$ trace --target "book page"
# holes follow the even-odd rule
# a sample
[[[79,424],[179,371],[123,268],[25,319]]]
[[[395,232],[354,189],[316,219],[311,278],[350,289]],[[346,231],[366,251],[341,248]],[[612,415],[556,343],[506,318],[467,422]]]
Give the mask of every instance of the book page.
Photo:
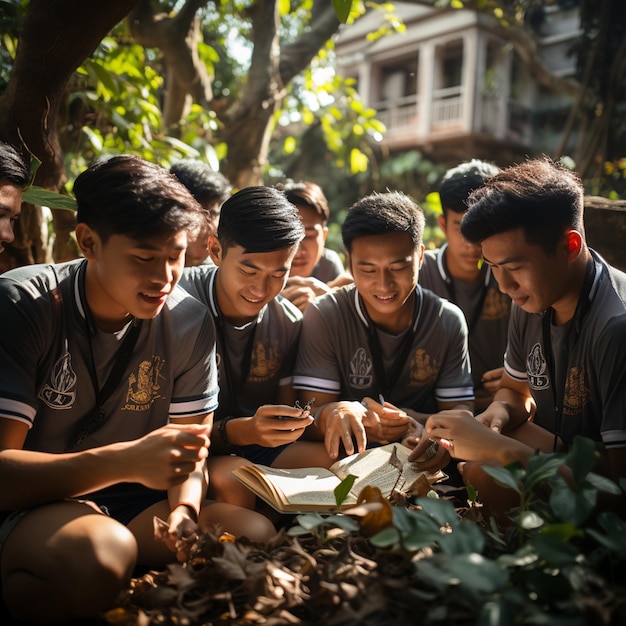
[[[242,470],[256,474],[256,479],[271,484],[271,488],[265,490],[278,492],[280,501],[291,506],[315,506],[336,507],[334,489],[341,482],[331,471],[321,468],[309,468],[281,469],[258,465],[246,466],[234,470],[235,476],[240,475]]]
[[[394,486],[400,490],[410,485],[422,474],[413,463],[408,463],[408,457],[412,450],[401,444],[394,443],[383,446],[372,448],[362,453],[349,456],[335,463],[330,469],[342,480],[349,474],[358,476],[351,491],[356,497],[366,485],[378,487],[385,498],[389,496]],[[399,470],[389,463],[394,446],[399,461],[403,464],[402,476],[398,482]],[[429,479],[432,483],[437,478],[429,474]]]

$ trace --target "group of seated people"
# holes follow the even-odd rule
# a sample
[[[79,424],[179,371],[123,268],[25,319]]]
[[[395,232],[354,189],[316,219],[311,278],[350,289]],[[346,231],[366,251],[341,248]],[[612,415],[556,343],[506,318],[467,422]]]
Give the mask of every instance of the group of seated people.
[[[261,542],[275,535],[275,525],[259,510],[254,495],[231,475],[231,469],[250,462],[282,468],[330,466],[337,458],[389,441],[412,447],[411,459],[427,472],[457,464],[461,476],[498,509],[516,504],[493,484],[483,469],[484,463],[526,463],[536,453],[567,450],[578,434],[595,440],[598,450],[597,471],[617,481],[626,475],[626,275],[606,264],[584,241],[582,184],[576,175],[547,159],[535,159],[501,170],[475,159],[450,170],[441,182],[441,227],[448,243],[437,251],[424,252],[424,212],[401,190],[367,195],[351,206],[341,227],[347,270],[322,263],[329,210],[321,189],[311,183],[247,187],[233,193],[225,180],[217,200],[200,196],[183,164],[168,170],[133,156],[122,155],[95,162],[76,178],[73,190],[77,204],[76,238],[82,257],[68,263],[21,267],[0,276],[0,482],[0,553],[2,596],[11,614],[32,622],[94,617],[111,606],[137,566],[159,567],[186,557],[187,539],[199,530],[220,529]],[[0,143],[0,239],[8,242],[28,179],[28,165],[13,147]],[[154,538],[154,516],[167,521],[166,541]],[[612,495],[599,502],[601,507],[622,511],[624,499]],[[194,264],[185,263],[190,242],[197,243]]]

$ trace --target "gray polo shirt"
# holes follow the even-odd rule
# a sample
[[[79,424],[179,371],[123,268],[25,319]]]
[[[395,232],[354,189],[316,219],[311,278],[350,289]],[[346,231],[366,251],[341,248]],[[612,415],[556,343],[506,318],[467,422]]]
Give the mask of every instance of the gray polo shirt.
[[[0,416],[26,423],[29,427],[25,449],[49,452],[63,452],[82,417],[95,406],[96,389],[91,374],[92,350],[99,386],[103,385],[113,364],[115,355],[128,327],[117,333],[103,333],[94,327],[86,303],[84,288],[85,259],[61,264],[28,266],[7,272],[0,277],[0,316],[5,330],[0,335]],[[211,318],[204,306],[177,287],[168,298],[162,312],[153,319],[143,321],[137,343],[124,371],[121,383],[104,404],[107,421],[83,441],[79,448],[84,449],[120,441],[136,439],[176,419],[213,412],[217,405],[218,390],[215,357],[215,329]]]
[[[514,379],[527,382],[537,404],[536,423],[553,432],[557,432],[564,442],[570,443],[577,434],[603,443],[606,448],[626,447],[626,274],[608,265],[592,251],[593,259],[588,266],[587,278],[574,318],[564,329],[555,329],[547,317],[550,346],[546,349],[544,338],[544,316],[550,316],[551,308],[541,314],[528,314],[513,304],[507,351],[505,357],[505,370]],[[548,358],[550,352],[555,357],[554,380],[551,375]]]
[[[356,287],[352,284],[321,297],[309,306],[305,313],[298,357],[294,374],[294,388],[339,395],[341,400],[360,400],[365,396],[377,397],[381,392],[386,399],[397,406],[424,412],[436,412],[436,402],[460,402],[472,400],[473,394],[467,340],[467,326],[462,312],[454,305],[417,286],[416,291],[417,305],[413,323],[410,329],[395,337],[375,330]],[[405,342],[410,341],[406,359],[401,363],[397,377],[387,382],[386,390],[377,378],[373,352],[368,337],[371,330],[377,333],[382,352],[383,365],[388,376],[398,354],[402,354]]]

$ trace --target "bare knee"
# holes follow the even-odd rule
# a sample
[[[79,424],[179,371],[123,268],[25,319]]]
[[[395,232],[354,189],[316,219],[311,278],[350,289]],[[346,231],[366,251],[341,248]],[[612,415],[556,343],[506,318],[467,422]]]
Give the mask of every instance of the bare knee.
[[[231,456],[224,456],[210,459],[208,464],[210,479],[208,495],[211,499],[249,509],[254,510],[256,503],[256,496],[230,473],[234,468],[250,463],[241,457]]]
[[[133,535],[121,524],[100,514],[70,516],[58,525],[50,525],[33,513],[26,518],[13,532],[6,544],[3,559],[3,594],[7,608],[18,619],[43,623],[68,619],[95,617],[112,606],[120,592],[128,585],[136,561],[137,547]],[[40,528],[38,540],[32,541],[33,533]]]

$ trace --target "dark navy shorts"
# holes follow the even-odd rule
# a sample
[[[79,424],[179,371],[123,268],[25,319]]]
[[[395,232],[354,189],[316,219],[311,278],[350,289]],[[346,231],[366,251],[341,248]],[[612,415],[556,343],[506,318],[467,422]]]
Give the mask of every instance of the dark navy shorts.
[[[266,447],[256,444],[249,445],[236,447],[236,454],[256,464],[271,466],[272,464],[284,449],[291,444],[286,444],[276,447]]]
[[[126,525],[142,512],[154,504],[161,501],[167,501],[167,492],[150,489],[139,484],[131,483],[121,483],[75,499],[92,501],[108,516]],[[9,535],[31,509],[25,509],[17,511],[8,511],[0,512],[0,554]]]
[[[93,501],[107,515],[125,525],[131,522],[135,517],[154,504],[161,501],[167,501],[167,491],[154,490],[135,483],[121,483],[84,496],[79,499]]]

